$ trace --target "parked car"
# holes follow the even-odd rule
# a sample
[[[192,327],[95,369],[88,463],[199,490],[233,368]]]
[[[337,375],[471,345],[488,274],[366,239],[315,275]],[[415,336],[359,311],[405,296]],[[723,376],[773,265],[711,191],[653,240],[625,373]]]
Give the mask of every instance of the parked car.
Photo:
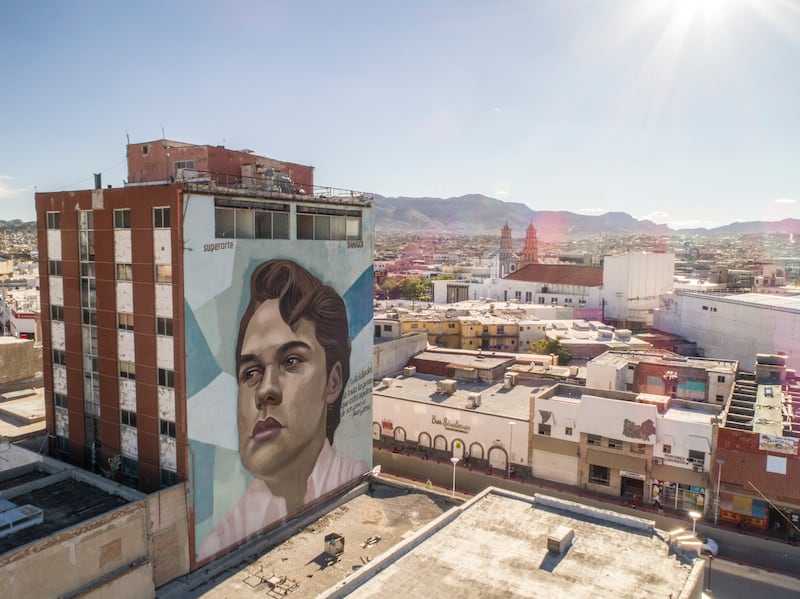
[[[702,555],[706,555],[717,556],[718,552],[718,545],[716,541],[697,532],[696,536],[701,543],[700,552]]]

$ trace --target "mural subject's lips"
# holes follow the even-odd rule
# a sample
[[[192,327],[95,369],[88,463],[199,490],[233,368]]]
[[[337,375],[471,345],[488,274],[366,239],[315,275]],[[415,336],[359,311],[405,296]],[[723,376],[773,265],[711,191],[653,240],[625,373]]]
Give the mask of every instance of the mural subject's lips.
[[[251,437],[256,443],[260,443],[272,440],[277,436],[284,427],[280,422],[271,417],[270,417],[265,420],[260,420],[255,424],[251,433]]]

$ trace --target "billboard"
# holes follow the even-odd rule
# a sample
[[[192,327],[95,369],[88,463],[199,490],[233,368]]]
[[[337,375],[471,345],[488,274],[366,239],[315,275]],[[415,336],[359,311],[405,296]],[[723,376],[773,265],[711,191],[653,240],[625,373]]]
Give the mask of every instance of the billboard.
[[[194,194],[187,197],[184,214],[184,271],[187,407],[189,474],[194,521],[195,562],[204,561],[290,518],[310,503],[324,499],[371,469],[372,307],[372,208],[361,208],[360,240],[216,238],[214,197]],[[290,223],[296,210],[286,206]]]

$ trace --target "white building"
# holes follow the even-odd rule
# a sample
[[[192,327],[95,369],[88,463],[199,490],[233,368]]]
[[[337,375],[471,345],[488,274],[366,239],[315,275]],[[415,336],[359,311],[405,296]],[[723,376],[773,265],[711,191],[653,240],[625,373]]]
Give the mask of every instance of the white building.
[[[633,326],[637,327],[653,325],[653,313],[659,305],[659,299],[662,294],[668,293],[673,290],[674,253],[656,253],[632,252],[623,254],[609,255],[604,258],[603,277],[604,321],[616,321],[622,326]]]
[[[504,278],[489,278],[480,283],[441,280],[433,282],[433,303],[447,303],[484,298],[494,301],[517,302],[521,304],[551,305],[571,307],[577,311],[574,317],[616,322],[624,326],[642,327],[653,325],[653,312],[658,307],[659,297],[673,290],[674,254],[635,252],[604,257],[604,267],[581,266],[566,264],[531,264],[521,267]]]
[[[628,496],[637,495],[645,501],[651,501],[654,488],[658,488],[662,502],[669,501],[672,508],[688,510],[702,508],[707,505],[713,433],[712,419],[720,410],[712,405],[705,409],[660,395],[611,391],[558,384],[537,394],[533,401],[529,460],[535,477],[576,486],[612,496]]]
[[[697,343],[698,347],[707,355],[725,359],[735,360],[744,365],[755,364],[757,353],[772,354],[781,352],[785,354],[787,367],[800,371],[800,294],[790,295],[780,295],[753,293],[717,295],[677,291],[661,297],[659,308],[654,315],[654,326],[658,329],[680,336]]]

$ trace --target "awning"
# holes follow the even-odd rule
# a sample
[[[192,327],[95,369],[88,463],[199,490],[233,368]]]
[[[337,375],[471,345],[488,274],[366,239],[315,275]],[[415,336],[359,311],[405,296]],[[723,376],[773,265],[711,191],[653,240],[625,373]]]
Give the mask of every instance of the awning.
[[[602,466],[644,474],[646,471],[646,460],[621,453],[613,453],[600,451],[593,449],[588,449],[587,454],[587,460],[590,464]]]
[[[654,465],[651,472],[652,478],[660,480],[698,487],[706,488],[710,485],[708,484],[708,472],[699,472],[688,469],[665,465]]]
[[[577,456],[578,452],[579,444],[574,442],[542,435],[532,435],[531,447],[535,450],[545,451],[570,456]]]

